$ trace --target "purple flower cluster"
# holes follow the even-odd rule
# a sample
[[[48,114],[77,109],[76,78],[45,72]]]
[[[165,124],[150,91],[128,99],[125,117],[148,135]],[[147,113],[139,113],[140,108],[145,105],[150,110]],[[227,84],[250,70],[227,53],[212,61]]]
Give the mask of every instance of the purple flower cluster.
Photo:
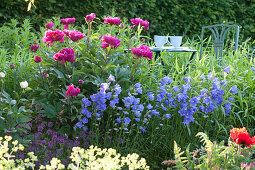
[[[118,84],[114,85],[114,89],[111,93],[111,91],[109,91],[109,86],[113,81],[114,83],[115,79],[113,75],[110,75],[108,79],[109,83],[102,83],[100,86],[100,91],[97,93],[90,96],[90,101],[88,98],[84,97],[82,100],[83,106],[81,112],[84,116],[75,126],[74,128],[75,130],[78,126],[79,129],[83,128],[84,132],[88,130],[88,126],[87,125],[89,121],[89,120],[92,116],[92,112],[90,112],[88,108],[91,106],[92,102],[95,110],[95,114],[94,115],[97,120],[100,120],[103,113],[107,108],[107,101],[112,108],[116,108],[116,104],[120,103],[119,102],[119,100],[118,96],[121,92],[121,88]]]
[[[29,152],[34,152],[37,157],[38,157],[38,161],[34,163],[36,163],[36,167],[39,168],[41,164],[42,165],[49,164],[49,161],[54,157],[61,158],[62,161],[63,159],[63,164],[67,165],[72,161],[69,159],[69,155],[71,152],[73,147],[79,146],[80,147],[88,148],[89,146],[89,138],[90,138],[92,134],[88,134],[84,132],[80,132],[76,138],[69,137],[65,134],[58,134],[54,129],[54,123],[52,122],[48,122],[44,121],[41,114],[39,114],[34,120],[28,123],[27,124],[32,128],[31,132],[27,132],[34,136],[34,138],[32,138],[32,141],[28,146],[25,151],[21,152],[17,152],[17,155],[16,155],[18,159],[25,159],[24,155]],[[17,125],[21,128],[23,126]],[[28,134],[23,134],[26,135]]]
[[[112,113],[112,111],[107,110],[108,108],[114,110],[115,115],[111,115],[116,122],[112,128],[115,130],[123,129],[127,131],[130,126],[135,126],[143,132],[145,132],[147,124],[154,121],[154,118],[161,119],[161,121],[167,120],[174,116],[173,113],[176,113],[183,117],[183,124],[187,125],[195,120],[195,113],[202,113],[206,114],[221,110],[220,107],[224,109],[227,116],[231,111],[231,103],[234,98],[226,98],[226,95],[237,93],[237,86],[234,86],[229,90],[230,94],[226,90],[227,83],[226,80],[221,81],[212,73],[210,73],[206,76],[201,76],[202,79],[207,88],[203,88],[203,85],[194,86],[192,83],[192,78],[189,76],[184,78],[182,82],[177,84],[168,76],[164,77],[160,82],[157,93],[146,91],[146,97],[143,96],[143,88],[140,83],[136,83],[133,88],[129,88],[134,92],[129,92],[127,96],[123,97],[121,101],[118,97],[121,91],[121,88],[117,83],[112,90],[110,86],[116,80],[111,74],[108,79],[108,83],[101,83],[99,92],[90,96],[91,101],[87,98],[82,99],[83,105],[82,114],[86,116],[75,125],[80,128],[85,127],[86,132],[90,120],[95,120],[94,116],[97,120],[101,120],[101,117],[106,110]],[[162,122],[158,125],[163,126]],[[93,114],[91,113],[93,109]]]

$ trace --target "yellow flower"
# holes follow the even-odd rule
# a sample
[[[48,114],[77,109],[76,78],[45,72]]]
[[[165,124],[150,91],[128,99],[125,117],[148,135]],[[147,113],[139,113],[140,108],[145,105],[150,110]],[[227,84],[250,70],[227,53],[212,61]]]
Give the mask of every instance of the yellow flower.
[[[5,136],[6,141],[8,141],[12,140],[12,137],[10,136]]]
[[[16,140],[12,142],[13,145],[17,145],[18,144],[18,140]]]

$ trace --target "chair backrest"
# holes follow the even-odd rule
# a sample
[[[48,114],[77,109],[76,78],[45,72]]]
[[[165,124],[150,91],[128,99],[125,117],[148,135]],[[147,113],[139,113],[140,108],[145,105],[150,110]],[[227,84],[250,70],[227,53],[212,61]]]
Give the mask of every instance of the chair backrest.
[[[224,40],[227,32],[232,28],[234,28],[236,29],[235,38],[235,52],[238,48],[239,30],[239,26],[235,25],[218,24],[216,25],[206,26],[202,27],[201,36],[201,44],[200,55],[200,59],[202,58],[203,44],[204,29],[208,29],[212,32],[213,36],[214,49],[215,57],[217,58],[221,58],[222,56]]]

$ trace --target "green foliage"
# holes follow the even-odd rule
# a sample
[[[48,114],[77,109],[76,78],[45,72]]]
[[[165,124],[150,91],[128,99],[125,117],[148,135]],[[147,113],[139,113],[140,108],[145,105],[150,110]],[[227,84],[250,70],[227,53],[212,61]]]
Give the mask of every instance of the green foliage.
[[[83,24],[85,23],[83,18],[88,14],[94,12],[100,19],[106,15],[109,15],[109,11],[115,10],[117,15],[122,18],[129,18],[140,17],[149,21],[150,23],[150,35],[185,35],[192,38],[195,35],[200,35],[201,27],[206,25],[221,24],[223,23],[228,24],[235,24],[241,26],[241,35],[243,40],[251,36],[254,40],[255,27],[253,23],[255,12],[254,10],[255,4],[253,0],[245,0],[241,1],[233,0],[228,0],[224,1],[218,0],[199,0],[195,1],[185,0],[166,0],[158,1],[154,0],[148,1],[141,1],[137,0],[129,1],[103,1],[99,0],[89,1],[82,1],[82,2],[73,0],[65,1],[66,0],[35,1],[36,8],[33,8],[27,13],[27,2],[23,0],[10,1],[8,0],[1,0],[0,9],[0,23],[3,24],[13,18],[17,18],[21,21],[28,17],[38,30],[41,25],[43,20],[52,18],[53,16],[64,18],[69,17],[73,17],[77,18],[77,21]]]
[[[176,142],[174,144],[174,149],[176,165],[175,168],[182,169],[197,169],[195,168],[202,169],[240,169],[244,164],[244,162],[248,168],[249,164],[254,162],[253,153],[255,146],[253,145],[249,148],[246,147],[242,148],[239,145],[235,144],[231,141],[228,142],[228,146],[225,145],[223,140],[222,142],[218,144],[215,142],[211,142],[208,137],[205,133],[200,132],[195,136],[200,136],[201,140],[201,142],[203,142],[205,146],[201,148],[200,153],[198,158],[197,156],[198,150],[194,152],[190,152],[188,148],[186,151],[181,151],[181,150],[180,146],[179,148]],[[186,157],[183,156],[184,152],[188,156]]]

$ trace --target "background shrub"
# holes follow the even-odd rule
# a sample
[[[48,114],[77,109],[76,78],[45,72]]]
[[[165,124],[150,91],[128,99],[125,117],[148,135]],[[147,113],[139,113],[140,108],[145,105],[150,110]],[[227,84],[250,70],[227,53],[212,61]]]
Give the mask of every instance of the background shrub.
[[[218,0],[200,0],[196,1],[186,0],[164,0],[158,1],[154,0],[146,1],[133,0],[129,1],[122,1],[118,0],[114,1],[107,0],[103,1],[99,0],[89,1],[79,1],[71,0],[67,1],[63,0],[35,0],[36,9],[33,6],[31,11],[27,12],[27,2],[23,0],[7,1],[9,0],[1,0],[0,9],[0,26],[9,21],[10,19],[15,18],[21,21],[28,17],[37,30],[43,22],[43,19],[48,19],[54,16],[63,18],[68,17],[76,17],[78,22],[85,23],[84,17],[89,13],[94,12],[100,18],[108,14],[113,10],[115,11],[117,15],[123,19],[123,17],[128,18],[140,17],[149,21],[150,23],[150,32],[146,32],[152,36],[156,34],[161,35],[185,35],[192,37],[196,35],[200,35],[202,25],[203,26],[222,23],[239,25],[241,28],[240,38],[245,39],[250,37],[255,38],[255,26],[253,23],[252,25],[255,14],[254,8],[255,4],[253,0],[245,0],[241,1],[235,0],[228,0],[224,1]]]

